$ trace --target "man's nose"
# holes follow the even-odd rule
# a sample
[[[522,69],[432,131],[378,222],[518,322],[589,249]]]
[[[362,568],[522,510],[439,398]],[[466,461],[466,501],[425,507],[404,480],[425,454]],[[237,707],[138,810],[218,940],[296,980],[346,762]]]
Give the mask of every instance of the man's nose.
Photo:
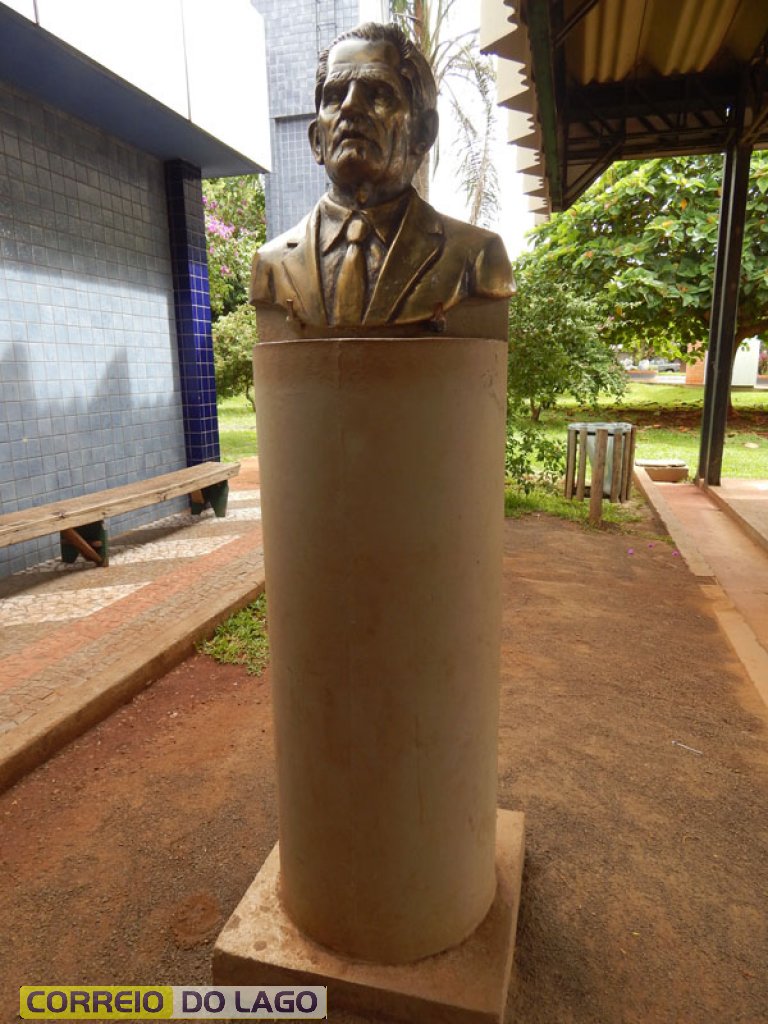
[[[361,82],[357,80],[353,80],[349,82],[340,110],[344,113],[357,112],[366,110],[368,106],[366,92]]]

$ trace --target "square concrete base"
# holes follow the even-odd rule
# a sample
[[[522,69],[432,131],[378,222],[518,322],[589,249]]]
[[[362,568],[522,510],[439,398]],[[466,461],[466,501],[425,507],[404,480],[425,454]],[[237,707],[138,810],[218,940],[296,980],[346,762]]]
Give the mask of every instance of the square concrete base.
[[[503,1020],[514,949],[524,853],[524,816],[522,812],[499,811],[497,823],[497,894],[490,911],[476,931],[459,946],[408,965],[386,966],[350,960],[323,948],[303,935],[285,914],[278,898],[279,852],[276,845],[217,940],[213,963],[213,982],[218,985],[327,985],[329,1019],[336,1008],[417,1024],[499,1024]]]
[[[644,468],[649,477],[656,482],[680,482],[688,479],[688,466],[680,460],[636,460],[636,465]]]

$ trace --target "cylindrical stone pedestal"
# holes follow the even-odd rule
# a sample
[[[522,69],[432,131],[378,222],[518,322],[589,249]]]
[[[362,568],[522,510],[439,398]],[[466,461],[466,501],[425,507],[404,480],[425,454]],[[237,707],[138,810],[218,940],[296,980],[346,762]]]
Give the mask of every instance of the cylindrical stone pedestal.
[[[497,744],[507,344],[487,339],[433,337],[294,341],[259,344],[254,359],[277,751],[281,901],[292,920],[312,939],[351,958],[403,964],[460,943],[481,923],[494,897]]]

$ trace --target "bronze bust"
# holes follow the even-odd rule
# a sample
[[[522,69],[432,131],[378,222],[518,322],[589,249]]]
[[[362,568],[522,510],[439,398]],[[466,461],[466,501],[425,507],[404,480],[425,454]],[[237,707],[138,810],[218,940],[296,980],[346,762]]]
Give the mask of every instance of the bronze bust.
[[[409,332],[446,330],[446,320],[460,303],[494,303],[499,332],[506,333],[506,300],[513,291],[511,268],[499,235],[440,214],[418,196],[410,183],[437,136],[436,86],[427,60],[396,26],[367,23],[340,35],[319,57],[315,95],[317,117],[309,127],[309,141],[317,163],[324,166],[329,179],[328,191],[302,223],[265,245],[254,258],[250,297],[270,335],[308,336],[391,332],[393,327]],[[274,331],[268,312],[280,310],[280,331]]]

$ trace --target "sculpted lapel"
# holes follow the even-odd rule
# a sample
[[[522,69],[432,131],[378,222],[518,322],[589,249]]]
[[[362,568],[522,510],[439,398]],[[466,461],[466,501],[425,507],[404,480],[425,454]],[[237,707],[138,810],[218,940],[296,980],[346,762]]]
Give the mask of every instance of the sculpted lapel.
[[[328,318],[325,306],[319,266],[318,234],[319,230],[319,208],[316,206],[306,221],[306,228],[303,234],[299,232],[295,241],[288,241],[289,250],[283,258],[282,265],[290,288],[284,299],[293,302],[293,314],[306,323],[327,324]]]
[[[414,193],[406,210],[383,264],[363,322],[368,325],[390,322],[407,296],[411,294],[419,279],[439,256],[443,245],[443,224],[431,208]],[[432,309],[425,311],[425,319],[431,315]]]
[[[383,263],[363,322],[368,325],[383,324],[391,321],[401,306],[413,292],[422,276],[441,254],[444,240],[444,230],[440,218],[414,192]],[[293,309],[294,316],[306,323],[328,324],[319,263],[319,206],[307,218],[303,232],[300,226],[294,237],[286,243],[288,250],[281,260],[285,279],[276,301]],[[426,308],[423,315],[428,318],[433,311]]]

